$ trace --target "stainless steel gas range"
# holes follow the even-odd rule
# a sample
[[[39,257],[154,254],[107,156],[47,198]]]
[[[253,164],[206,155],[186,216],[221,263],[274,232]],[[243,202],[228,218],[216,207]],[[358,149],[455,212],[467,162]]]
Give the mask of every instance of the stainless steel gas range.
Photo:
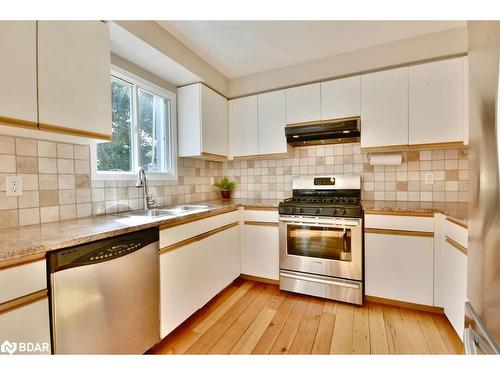
[[[363,239],[362,210],[360,200],[360,176],[334,175],[336,176],[306,176],[294,177],[292,183],[293,197],[279,203],[280,289],[295,292],[362,305],[363,295]]]

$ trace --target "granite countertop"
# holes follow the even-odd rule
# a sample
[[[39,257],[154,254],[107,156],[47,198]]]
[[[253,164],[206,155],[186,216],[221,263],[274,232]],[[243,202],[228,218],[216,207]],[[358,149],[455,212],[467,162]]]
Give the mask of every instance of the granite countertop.
[[[157,227],[165,223],[171,223],[177,221],[184,221],[188,217],[196,218],[208,213],[224,212],[230,209],[240,206],[271,208],[277,208],[280,200],[238,199],[230,200],[216,200],[191,203],[210,206],[208,211],[173,217],[160,217],[156,218],[144,217],[127,217],[114,214],[88,217],[84,218],[51,223],[25,226],[2,230],[0,234],[0,263],[8,261],[15,261],[24,257],[39,254],[45,254],[46,252],[86,243],[152,227]]]
[[[407,201],[362,201],[362,206],[365,211],[379,211],[384,212],[388,211],[411,212],[424,212],[441,213],[460,222],[466,226],[468,218],[468,203],[454,202],[429,202]]]

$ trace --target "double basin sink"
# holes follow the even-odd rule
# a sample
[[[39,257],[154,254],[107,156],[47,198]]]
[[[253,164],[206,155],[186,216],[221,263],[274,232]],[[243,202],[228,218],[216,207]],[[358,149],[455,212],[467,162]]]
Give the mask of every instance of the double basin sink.
[[[149,217],[153,218],[162,217],[168,217],[181,216],[204,211],[208,210],[208,206],[202,205],[180,205],[167,208],[155,208],[143,210],[133,211],[118,214],[118,216],[131,217]]]

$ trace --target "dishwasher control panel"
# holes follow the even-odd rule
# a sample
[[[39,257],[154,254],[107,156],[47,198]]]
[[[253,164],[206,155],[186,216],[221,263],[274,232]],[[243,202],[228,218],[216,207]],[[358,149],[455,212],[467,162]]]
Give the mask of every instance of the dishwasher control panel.
[[[88,255],[88,260],[92,261],[97,260],[101,260],[123,255],[135,251],[143,245],[139,242],[131,242],[133,243],[115,245],[109,248],[104,249],[95,253]]]

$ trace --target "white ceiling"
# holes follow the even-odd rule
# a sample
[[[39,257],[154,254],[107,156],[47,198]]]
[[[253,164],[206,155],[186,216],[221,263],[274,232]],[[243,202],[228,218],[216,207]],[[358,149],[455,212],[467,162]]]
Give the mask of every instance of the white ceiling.
[[[163,27],[229,79],[314,60],[325,57],[370,47],[429,33],[466,26],[466,21],[156,21]]]
[[[167,81],[177,86],[180,86],[201,81],[199,77],[188,70],[167,56],[137,37],[113,22],[109,22],[110,32],[110,46],[113,53],[125,59]]]

